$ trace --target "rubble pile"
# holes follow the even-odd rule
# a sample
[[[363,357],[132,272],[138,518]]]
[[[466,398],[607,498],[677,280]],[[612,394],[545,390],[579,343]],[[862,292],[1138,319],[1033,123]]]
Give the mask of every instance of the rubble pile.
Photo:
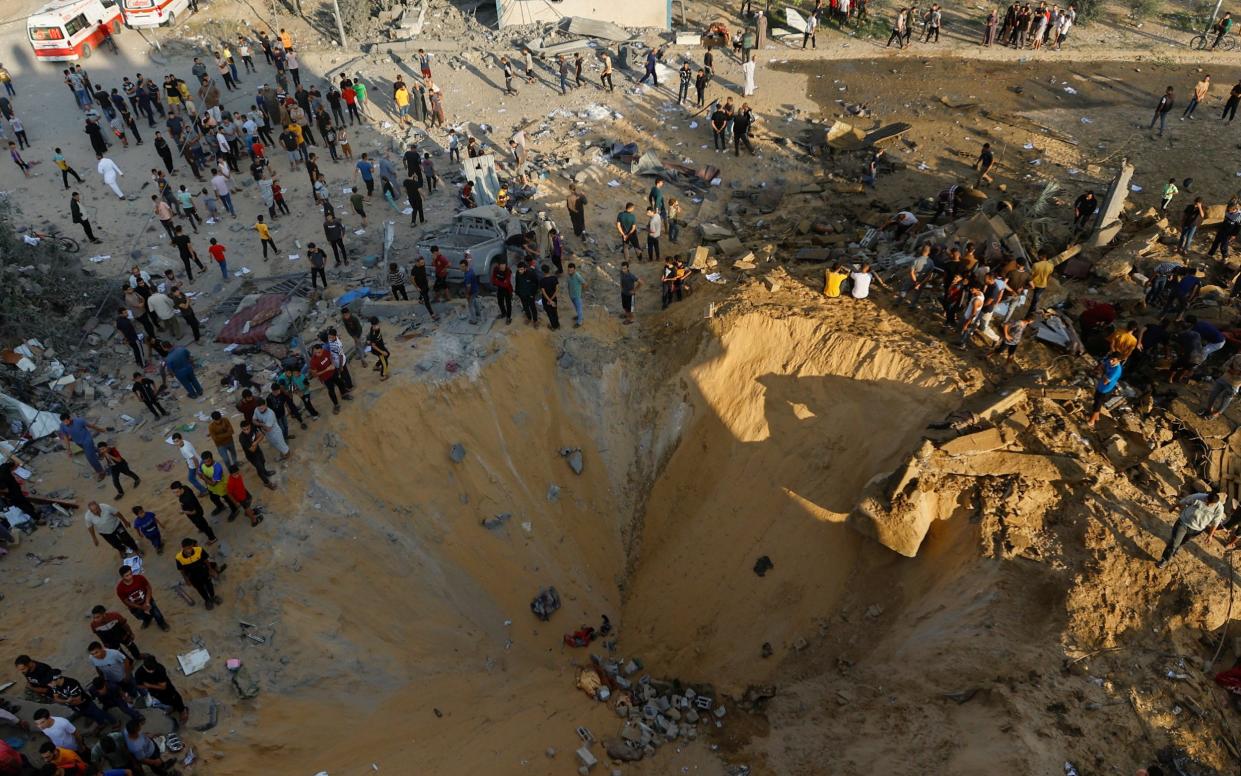
[[[599,742],[605,755],[615,762],[628,763],[655,756],[660,747],[681,741],[693,741],[709,727],[723,728],[728,710],[709,685],[686,686],[677,681],[658,680],[645,672],[640,658],[604,659],[592,654],[590,666],[578,670],[577,686],[597,701],[609,704],[622,721],[618,733]],[[589,730],[578,729],[584,745],[576,752],[581,774],[589,772],[598,761],[592,749],[595,740]],[[764,699],[774,694],[774,690],[764,695],[759,693]]]

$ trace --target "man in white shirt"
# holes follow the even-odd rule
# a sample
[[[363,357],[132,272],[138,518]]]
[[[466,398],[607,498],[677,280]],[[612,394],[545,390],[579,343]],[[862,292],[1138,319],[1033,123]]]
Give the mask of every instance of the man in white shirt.
[[[179,320],[180,316],[175,304],[169,296],[161,292],[151,293],[147,300],[147,306],[149,311],[154,314],[159,322],[168,324],[174,340],[179,339],[181,335]]]
[[[127,521],[113,506],[90,501],[84,514],[84,520],[95,546],[99,545],[100,536],[119,553],[122,559],[127,555],[127,550],[139,555],[143,554],[132,537],[126,529],[130,526]]]
[[[172,442],[178,449],[185,462],[188,472],[188,479],[192,486],[198,491],[199,495],[207,495],[207,490],[198,478],[198,474],[201,461],[195,447],[183,438],[180,433],[173,433]]]
[[[35,711],[33,717],[35,725],[55,746],[75,752],[81,752],[85,750],[84,743],[75,726],[65,718],[52,716],[47,709],[40,708]]]
[[[290,451],[275,413],[268,405],[265,399],[260,399],[252,416],[254,424],[262,430],[268,442],[281,453],[281,460],[287,458]]]
[[[864,299],[868,297],[870,288],[872,282],[880,284],[879,286],[886,289],[886,285],[878,276],[871,272],[869,263],[864,262],[860,269],[851,273],[852,284],[851,295],[856,299]]]
[[[118,178],[123,177],[124,173],[120,169],[113,160],[100,154],[97,154],[97,171],[101,176],[105,184],[116,194],[119,199],[124,200],[125,196],[118,183]]]
[[[122,689],[132,696],[137,694],[137,689],[132,680],[132,660],[119,650],[104,647],[101,642],[95,641],[88,646],[89,659],[100,677],[106,682]]]
[[[657,211],[648,207],[647,212],[649,221],[648,226],[647,246],[648,260],[660,261],[662,260],[659,240],[662,235],[663,227],[662,218]]]
[[[1155,566],[1160,569],[1164,568],[1186,540],[1190,539],[1205,531],[1209,539],[1225,518],[1224,501],[1219,492],[1192,494],[1183,498],[1177,504],[1182,508],[1173,528],[1161,558]]]

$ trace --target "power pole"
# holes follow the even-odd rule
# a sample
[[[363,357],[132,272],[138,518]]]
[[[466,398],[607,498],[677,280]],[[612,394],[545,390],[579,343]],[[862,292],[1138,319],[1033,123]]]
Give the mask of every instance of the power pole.
[[[341,43],[341,47],[343,48],[347,45],[345,33],[339,4],[339,0],[333,0],[333,5],[338,32]]]

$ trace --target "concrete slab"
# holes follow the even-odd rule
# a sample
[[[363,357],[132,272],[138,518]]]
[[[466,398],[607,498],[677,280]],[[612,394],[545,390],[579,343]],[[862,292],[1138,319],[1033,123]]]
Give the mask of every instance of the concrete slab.
[[[993,451],[1005,446],[1005,440],[998,428],[989,428],[981,431],[957,437],[940,445],[939,450],[946,454],[956,456],[973,455]]]

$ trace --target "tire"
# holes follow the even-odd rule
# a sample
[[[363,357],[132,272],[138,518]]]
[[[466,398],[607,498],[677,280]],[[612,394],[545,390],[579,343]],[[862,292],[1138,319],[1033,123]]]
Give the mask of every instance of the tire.
[[[62,250],[69,253],[76,253],[80,251],[80,246],[78,242],[70,237],[60,236],[56,238],[56,245]]]
[[[88,42],[87,44],[83,44],[80,56],[80,59],[89,59],[93,53],[93,48]]]
[[[1207,39],[1205,35],[1199,35],[1191,39],[1189,46],[1191,49],[1198,50],[1206,49]]]
[[[170,13],[165,23],[165,27],[171,28],[175,25],[176,21],[176,17],[175,13]]]

